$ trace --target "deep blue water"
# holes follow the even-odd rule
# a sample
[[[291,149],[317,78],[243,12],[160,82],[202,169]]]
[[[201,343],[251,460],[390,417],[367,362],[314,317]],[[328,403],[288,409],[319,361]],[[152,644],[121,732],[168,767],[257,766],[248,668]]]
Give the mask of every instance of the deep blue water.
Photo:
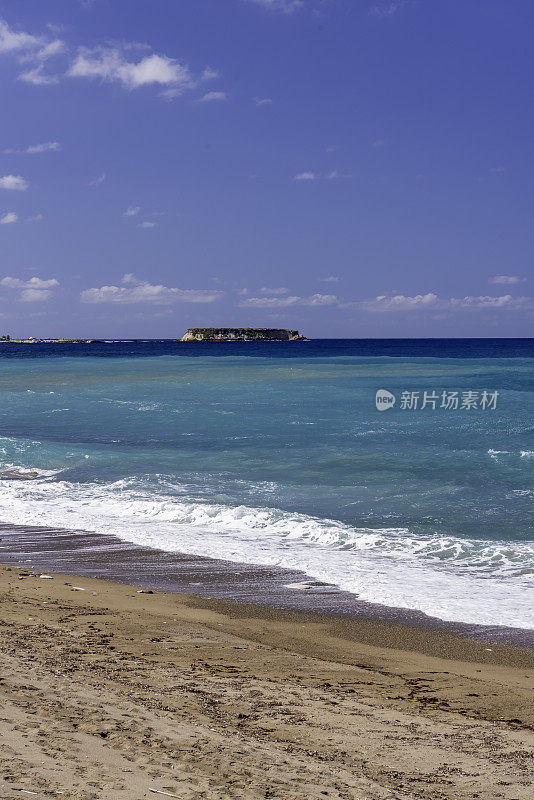
[[[57,525],[106,533],[160,548],[248,562],[295,567],[374,602],[419,609],[443,619],[533,627],[531,594],[534,571],[532,520],[534,461],[534,340],[321,340],[287,343],[184,343],[165,341],[0,345],[0,470],[31,469],[40,472],[39,480],[28,482],[0,480],[0,519],[5,522]],[[379,413],[374,398],[380,388],[396,395],[395,407]],[[403,395],[417,399],[417,408],[403,408]],[[470,391],[476,407],[460,407]],[[443,406],[457,391],[458,408]]]
[[[14,344],[0,345],[0,358],[103,357],[152,357],[160,355],[175,355],[185,357],[224,357],[231,355],[271,358],[306,358],[355,356],[368,357],[406,357],[465,358],[513,358],[534,356],[534,338],[530,339],[465,339],[318,339],[301,342],[181,342],[173,340],[94,340],[80,343],[50,344]]]

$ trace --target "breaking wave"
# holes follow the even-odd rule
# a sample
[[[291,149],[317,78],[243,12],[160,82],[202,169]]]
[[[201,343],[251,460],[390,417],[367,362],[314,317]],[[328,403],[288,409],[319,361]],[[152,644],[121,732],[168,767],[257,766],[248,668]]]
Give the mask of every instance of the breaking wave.
[[[444,535],[437,531],[434,535],[413,534],[407,527],[357,527],[341,522],[275,508],[216,503],[194,496],[186,485],[172,485],[161,477],[131,478],[109,483],[75,483],[52,477],[51,471],[41,471],[41,478],[31,481],[0,481],[0,517],[7,522],[77,529],[117,536],[123,540],[171,552],[181,552],[232,561],[301,570],[309,576],[335,585],[372,603],[419,610],[441,619],[479,624],[534,628],[534,618],[528,590],[534,581],[534,543],[486,541]]]

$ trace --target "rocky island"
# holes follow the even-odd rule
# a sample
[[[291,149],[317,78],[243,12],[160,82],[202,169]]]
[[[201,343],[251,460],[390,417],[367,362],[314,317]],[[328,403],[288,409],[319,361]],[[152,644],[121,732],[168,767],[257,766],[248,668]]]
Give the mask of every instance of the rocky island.
[[[307,341],[306,337],[300,335],[297,330],[281,329],[245,328],[189,328],[181,340],[182,342],[197,341]]]

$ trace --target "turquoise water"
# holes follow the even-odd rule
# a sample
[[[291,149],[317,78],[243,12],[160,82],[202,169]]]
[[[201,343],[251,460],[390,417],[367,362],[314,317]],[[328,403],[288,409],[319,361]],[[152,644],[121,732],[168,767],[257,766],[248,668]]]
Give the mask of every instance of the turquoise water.
[[[0,357],[0,470],[37,469],[41,478],[30,482],[0,480],[0,519],[5,522],[59,526],[106,533],[161,549],[298,569],[350,591],[371,602],[420,610],[442,619],[533,628],[534,544],[532,540],[534,361],[528,347],[500,343],[483,347],[444,345],[407,345],[392,355],[384,343],[365,349],[355,343],[313,343],[289,345],[178,345],[151,343],[137,347],[124,344],[20,347]],[[401,409],[402,391],[445,392],[499,392],[495,409]],[[376,390],[387,389],[398,397],[394,409],[377,412]]]

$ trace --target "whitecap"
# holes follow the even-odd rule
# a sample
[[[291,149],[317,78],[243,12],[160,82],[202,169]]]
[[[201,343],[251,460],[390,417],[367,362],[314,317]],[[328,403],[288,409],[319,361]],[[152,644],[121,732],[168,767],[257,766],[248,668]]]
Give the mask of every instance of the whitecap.
[[[370,602],[419,610],[441,619],[482,624],[534,628],[534,619],[529,591],[534,575],[534,545],[526,542],[483,541],[436,534],[420,535],[405,527],[358,527],[335,520],[272,508],[209,502],[189,494],[164,493],[156,480],[132,478],[108,484],[81,484],[45,478],[25,483],[3,483],[0,498],[0,517],[13,523],[50,525],[118,536],[123,540],[172,552],[181,552],[234,561],[299,570],[312,578],[353,593]]]

